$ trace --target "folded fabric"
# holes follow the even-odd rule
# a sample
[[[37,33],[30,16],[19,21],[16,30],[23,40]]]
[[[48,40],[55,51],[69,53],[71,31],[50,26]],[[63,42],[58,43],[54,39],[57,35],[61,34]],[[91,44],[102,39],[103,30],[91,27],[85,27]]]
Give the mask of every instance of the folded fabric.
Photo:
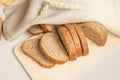
[[[45,11],[42,11],[44,9],[43,5],[45,2],[50,0],[25,0],[21,2],[22,1],[18,0],[20,1],[16,4],[12,6],[8,7],[7,6],[4,10],[6,17],[6,19],[3,25],[3,31],[6,38],[6,39],[11,40],[17,37],[24,32],[33,25],[38,24],[61,24],[72,23],[76,23],[88,21],[97,21],[101,23],[111,32],[119,36],[120,36],[120,1],[118,0],[54,0],[54,2],[59,2],[65,4],[69,4],[81,6],[79,10],[65,9],[60,7],[52,6],[45,8]],[[41,16],[41,11],[45,13],[43,13]],[[73,9],[73,6],[72,7]]]

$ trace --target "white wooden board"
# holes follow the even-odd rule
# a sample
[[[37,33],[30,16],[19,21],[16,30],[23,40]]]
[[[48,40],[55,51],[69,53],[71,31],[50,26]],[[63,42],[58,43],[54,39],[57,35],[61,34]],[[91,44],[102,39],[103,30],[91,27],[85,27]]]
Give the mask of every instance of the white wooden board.
[[[102,58],[102,57],[106,55],[106,57],[108,53],[113,49],[119,46],[120,46],[120,38],[117,37],[109,33],[108,39],[106,45],[102,47],[100,47],[95,44],[89,40],[88,41],[89,48],[90,50],[89,55],[88,55],[84,57],[79,57],[76,61],[70,62],[70,61],[62,65],[57,65],[53,68],[51,69],[47,69],[43,68],[37,64],[37,63],[27,56],[25,55],[24,54],[21,50],[21,44],[23,43],[18,44],[14,49],[14,53],[17,58],[22,65],[25,70],[31,78],[33,80],[72,80],[76,77],[75,76],[81,73],[87,68],[95,62]],[[40,36],[34,36],[31,38],[30,39],[34,38],[38,38]]]

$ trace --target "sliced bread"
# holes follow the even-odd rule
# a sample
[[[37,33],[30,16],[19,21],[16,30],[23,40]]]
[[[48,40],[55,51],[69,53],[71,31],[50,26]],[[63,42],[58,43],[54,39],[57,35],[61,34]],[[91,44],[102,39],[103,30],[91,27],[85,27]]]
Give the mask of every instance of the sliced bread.
[[[65,25],[72,37],[75,47],[77,51],[77,56],[79,56],[77,57],[82,56],[82,50],[80,41],[76,31],[74,27],[75,26],[71,24],[67,24]]]
[[[56,27],[54,25],[42,24],[41,23],[41,28],[42,28],[44,32],[56,32]]]
[[[33,40],[29,40],[25,42],[24,42],[21,48],[24,53],[25,54],[32,58],[34,60],[38,63],[43,67],[48,68],[52,68],[54,65],[55,64],[46,59],[40,51],[39,46],[39,39],[31,39]]]
[[[75,28],[76,31],[79,37],[81,44],[82,48],[82,52],[83,54],[81,55],[86,56],[89,52],[89,50],[87,41],[86,37],[81,28],[81,27],[78,26],[80,25],[74,24]]]
[[[77,55],[75,54],[77,54],[77,50],[76,49],[72,38],[69,32],[66,27],[62,26],[58,28],[58,33],[63,43],[63,44],[65,47],[68,53],[70,60],[76,60],[77,59]]]
[[[48,33],[44,34],[40,40],[39,46],[40,44],[40,50],[42,51],[43,55],[45,55],[46,58],[52,62],[58,64],[62,64],[66,62],[67,60],[68,62],[69,56],[68,58],[67,52],[61,42],[58,36],[59,35],[57,35],[54,33]]]
[[[97,22],[85,22],[78,25],[82,28],[82,29],[87,37],[98,45],[100,46],[104,46],[107,40],[107,32],[104,27],[103,29],[104,26],[101,24]]]
[[[36,35],[42,33],[43,33],[43,31],[39,25],[33,25],[33,26],[28,29],[28,30],[31,34]]]

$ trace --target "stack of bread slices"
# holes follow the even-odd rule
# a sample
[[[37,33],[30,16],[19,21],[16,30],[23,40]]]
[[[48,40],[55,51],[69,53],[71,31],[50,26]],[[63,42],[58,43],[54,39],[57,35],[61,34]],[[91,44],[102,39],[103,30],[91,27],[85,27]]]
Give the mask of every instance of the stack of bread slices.
[[[42,36],[39,38],[31,39],[26,41],[22,44],[21,48],[23,52],[34,60],[42,66],[42,67],[47,68],[51,68],[56,64],[63,64],[67,62],[68,61],[74,61],[79,57],[85,56],[88,55],[89,51],[89,49],[87,39],[88,38],[98,45],[99,46],[104,46],[107,40],[107,32],[103,25],[97,22],[82,22],[84,23],[74,24],[76,23],[72,24],[59,25],[50,25],[46,24],[36,25],[32,26],[28,31],[34,35],[39,34]]]

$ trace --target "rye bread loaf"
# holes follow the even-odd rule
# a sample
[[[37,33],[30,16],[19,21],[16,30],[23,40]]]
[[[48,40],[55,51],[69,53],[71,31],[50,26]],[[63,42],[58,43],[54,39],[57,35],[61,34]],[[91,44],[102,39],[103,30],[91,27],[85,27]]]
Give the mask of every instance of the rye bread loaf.
[[[40,24],[42,29],[43,29],[44,32],[55,32],[56,34],[56,27],[53,25],[44,24]]]
[[[66,28],[67,27],[62,26],[58,28],[58,33],[63,43],[63,44],[65,47],[68,53],[70,60],[76,60],[77,58],[77,51],[74,44],[73,40],[69,32]]]
[[[69,56],[68,58],[67,52],[61,42],[58,36],[59,35],[57,35],[54,33],[48,33],[44,34],[40,40],[39,46],[40,44],[40,49],[45,57],[52,62],[58,64],[62,64],[66,62],[67,60],[68,62]]]
[[[22,44],[21,48],[24,53],[25,54],[32,58],[34,60],[38,63],[43,67],[48,68],[52,68],[54,65],[55,64],[46,59],[44,55],[40,52],[39,45],[39,39],[31,39],[33,40],[29,40],[23,43],[23,46]]]
[[[77,57],[82,56],[82,50],[80,41],[76,31],[74,27],[75,26],[71,24],[67,24],[65,25],[72,37],[75,47],[77,51],[77,56],[79,56]]]
[[[104,46],[107,40],[107,35],[108,35],[106,30],[104,30],[106,29],[102,27],[105,27],[101,24],[97,22],[86,22],[79,24],[79,25],[82,29],[87,37],[98,45],[100,46]]]
[[[80,43],[81,41],[82,51],[82,55],[85,56],[89,53],[89,50],[87,41],[86,37],[81,28],[81,27],[78,26],[80,25],[74,24],[75,28],[76,31],[79,37]]]
[[[42,33],[43,33],[43,31],[40,26],[41,25],[33,25],[33,26],[28,29],[28,30],[31,34],[36,35]]]

